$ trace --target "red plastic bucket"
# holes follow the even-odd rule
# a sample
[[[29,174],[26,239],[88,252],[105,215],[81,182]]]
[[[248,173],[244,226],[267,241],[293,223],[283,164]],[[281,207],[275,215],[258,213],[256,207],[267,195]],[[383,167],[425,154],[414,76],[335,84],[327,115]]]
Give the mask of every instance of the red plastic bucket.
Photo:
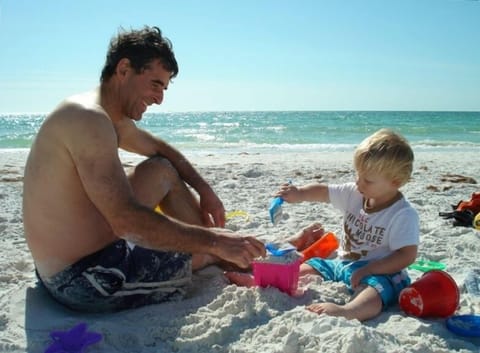
[[[458,286],[452,277],[445,272],[440,270],[432,270],[425,273],[417,280],[408,287],[403,289],[400,293],[399,298],[399,305],[406,314],[419,317],[447,317],[452,315],[458,307],[460,296]]]

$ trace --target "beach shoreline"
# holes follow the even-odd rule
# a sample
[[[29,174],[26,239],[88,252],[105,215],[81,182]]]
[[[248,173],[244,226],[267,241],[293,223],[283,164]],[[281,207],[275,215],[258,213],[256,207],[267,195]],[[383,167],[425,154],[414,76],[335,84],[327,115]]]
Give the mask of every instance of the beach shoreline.
[[[42,289],[36,286],[34,267],[23,236],[21,205],[23,170],[28,150],[8,149],[0,153],[0,239],[1,243],[0,272],[0,352],[43,352],[50,343],[49,331],[66,330],[81,322],[87,322],[89,330],[102,333],[103,340],[89,348],[88,352],[309,352],[415,352],[422,353],[445,352],[479,352],[480,339],[462,337],[450,332],[445,325],[445,319],[421,319],[407,316],[398,306],[392,307],[375,319],[363,323],[313,314],[305,310],[305,305],[322,300],[345,302],[349,296],[345,287],[337,283],[322,282],[315,278],[302,279],[300,285],[306,293],[299,297],[291,297],[272,288],[242,288],[226,283],[221,270],[211,265],[194,276],[195,287],[184,301],[157,305],[113,314],[79,314],[65,309],[54,303]],[[340,214],[329,205],[313,204],[286,204],[280,225],[274,227],[269,221],[267,208],[272,195],[281,183],[290,180],[299,185],[314,181],[337,183],[353,180],[352,152],[252,153],[188,155],[206,180],[210,182],[223,201],[227,211],[243,210],[250,218],[234,217],[227,222],[227,229],[258,236],[263,241],[283,241],[304,226],[319,220],[329,231],[340,232]],[[469,270],[479,268],[480,232],[468,227],[454,227],[450,220],[443,220],[437,213],[450,211],[452,205],[480,190],[476,152],[447,153],[416,152],[413,179],[401,190],[419,213],[421,225],[419,257],[447,264],[446,270],[455,280],[460,290],[459,314],[480,314],[480,298],[465,291],[464,280]],[[141,158],[123,152],[120,157],[126,167],[132,166]],[[408,270],[413,280],[422,275],[418,270]]]

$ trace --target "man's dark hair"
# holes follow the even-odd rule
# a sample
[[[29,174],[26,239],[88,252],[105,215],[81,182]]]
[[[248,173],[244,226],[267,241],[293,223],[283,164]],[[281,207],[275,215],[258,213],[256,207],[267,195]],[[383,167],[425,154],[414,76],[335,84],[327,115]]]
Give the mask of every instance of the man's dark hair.
[[[100,77],[101,82],[107,81],[113,76],[116,67],[119,61],[124,58],[129,59],[131,67],[139,74],[148,67],[151,62],[156,59],[160,60],[166,70],[172,73],[170,78],[174,78],[178,73],[178,65],[173,50],[172,44],[170,40],[162,35],[161,30],[157,27],[151,27],[145,26],[143,29],[126,31],[121,29],[116,37],[112,38],[106,57],[106,61]]]

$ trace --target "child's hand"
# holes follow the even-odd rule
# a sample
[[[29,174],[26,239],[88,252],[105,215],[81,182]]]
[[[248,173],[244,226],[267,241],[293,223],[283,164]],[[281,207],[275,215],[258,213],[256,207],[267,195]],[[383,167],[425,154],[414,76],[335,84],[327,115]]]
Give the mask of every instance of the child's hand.
[[[368,266],[365,266],[353,272],[351,277],[350,280],[352,289],[353,289],[357,288],[360,284],[360,281],[365,277],[371,274],[371,273],[368,268]]]
[[[297,187],[293,185],[290,183],[286,183],[281,186],[279,191],[275,194],[275,196],[279,196],[283,198],[286,202],[292,203],[299,202],[301,201],[300,197],[300,193]]]

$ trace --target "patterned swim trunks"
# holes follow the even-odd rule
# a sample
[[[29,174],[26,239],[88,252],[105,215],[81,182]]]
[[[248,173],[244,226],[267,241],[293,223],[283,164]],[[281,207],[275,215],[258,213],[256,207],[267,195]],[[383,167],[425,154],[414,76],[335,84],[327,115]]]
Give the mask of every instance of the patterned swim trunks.
[[[87,312],[97,312],[116,311],[169,301],[182,299],[190,286],[192,273],[191,262],[191,254],[155,251],[136,246],[130,246],[125,240],[119,240],[101,250],[82,259],[53,276],[45,279],[40,280],[52,296],[59,302],[72,309]]]

